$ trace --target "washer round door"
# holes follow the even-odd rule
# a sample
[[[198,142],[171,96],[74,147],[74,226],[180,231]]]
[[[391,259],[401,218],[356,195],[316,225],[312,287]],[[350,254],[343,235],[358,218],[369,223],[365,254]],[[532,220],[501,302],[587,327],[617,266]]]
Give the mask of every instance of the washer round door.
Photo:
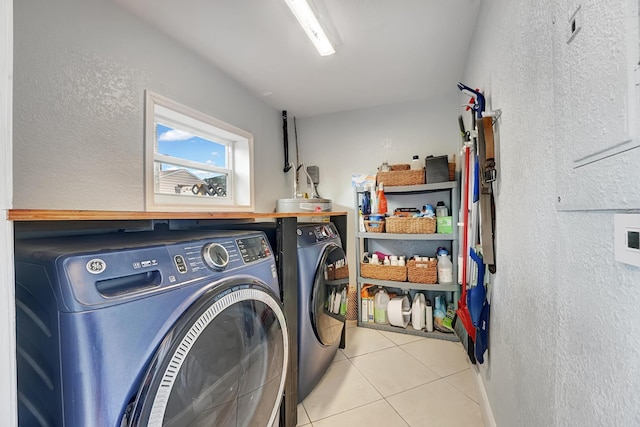
[[[311,310],[311,321],[316,335],[321,344],[328,346],[335,345],[340,341],[345,320],[345,316],[342,312],[341,305],[348,301],[342,301],[343,290],[348,291],[348,271],[346,254],[338,244],[330,243],[324,250],[320,260],[314,281],[310,304]],[[340,273],[336,278],[336,272]]]
[[[134,403],[130,407],[122,425],[158,427],[211,426],[223,427],[248,426],[269,426],[273,424],[278,412],[283,393],[288,363],[288,334],[283,311],[277,297],[267,286],[257,282],[249,283],[245,280],[210,289],[194,303],[167,334],[153,358]]]

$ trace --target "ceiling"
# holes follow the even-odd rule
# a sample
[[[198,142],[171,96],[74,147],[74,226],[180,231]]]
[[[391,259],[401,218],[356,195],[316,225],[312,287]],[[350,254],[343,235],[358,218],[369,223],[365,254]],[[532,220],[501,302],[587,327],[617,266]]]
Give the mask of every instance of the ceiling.
[[[112,0],[212,63],[266,102],[279,110],[288,110],[290,115],[304,117],[430,98],[449,93],[461,77],[481,0],[310,0],[337,51],[333,56],[320,57],[284,2],[280,0]]]

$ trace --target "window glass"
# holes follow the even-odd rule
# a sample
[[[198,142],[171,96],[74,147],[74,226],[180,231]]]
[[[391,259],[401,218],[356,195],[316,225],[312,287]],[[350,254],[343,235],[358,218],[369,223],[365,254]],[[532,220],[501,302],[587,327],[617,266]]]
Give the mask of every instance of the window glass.
[[[151,92],[147,91],[145,152],[146,162],[145,170],[146,210],[222,210],[253,211],[253,178],[252,174],[253,136],[249,133]]]

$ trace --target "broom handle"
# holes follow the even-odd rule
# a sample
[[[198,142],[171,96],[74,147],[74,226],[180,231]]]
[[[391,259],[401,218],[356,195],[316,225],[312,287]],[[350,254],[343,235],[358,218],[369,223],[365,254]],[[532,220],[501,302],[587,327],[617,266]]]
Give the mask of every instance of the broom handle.
[[[470,164],[470,150],[469,146],[465,146],[465,177],[464,200],[463,205],[464,213],[463,248],[463,254],[462,277],[461,303],[459,303],[459,306],[464,307],[466,306],[466,297],[467,275],[468,233],[469,209],[469,186],[470,174],[469,170]]]

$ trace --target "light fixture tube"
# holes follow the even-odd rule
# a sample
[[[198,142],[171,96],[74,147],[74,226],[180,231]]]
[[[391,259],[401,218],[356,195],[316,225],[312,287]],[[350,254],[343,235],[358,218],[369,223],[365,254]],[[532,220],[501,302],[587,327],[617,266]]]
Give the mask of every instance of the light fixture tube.
[[[285,0],[285,2],[290,9],[321,56],[326,56],[334,54],[336,51],[327,37],[318,20],[308,4],[307,0]]]

